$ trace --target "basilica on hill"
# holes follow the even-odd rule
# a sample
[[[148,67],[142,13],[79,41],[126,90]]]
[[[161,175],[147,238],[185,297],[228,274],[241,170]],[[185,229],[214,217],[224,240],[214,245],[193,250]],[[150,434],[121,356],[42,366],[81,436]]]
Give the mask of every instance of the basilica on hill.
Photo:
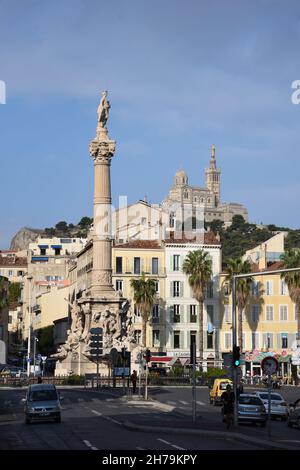
[[[186,205],[194,214],[202,210],[205,222],[209,222],[215,219],[220,220],[224,222],[225,227],[230,225],[234,215],[242,215],[247,222],[248,218],[248,213],[246,208],[242,205],[238,203],[221,203],[221,171],[217,166],[215,156],[215,145],[211,146],[211,155],[209,167],[205,169],[205,187],[189,186],[188,177],[184,170],[180,170],[175,174],[173,186],[170,188],[168,196],[161,204],[163,210],[170,214],[170,222],[172,226],[172,208],[181,206],[182,210]]]

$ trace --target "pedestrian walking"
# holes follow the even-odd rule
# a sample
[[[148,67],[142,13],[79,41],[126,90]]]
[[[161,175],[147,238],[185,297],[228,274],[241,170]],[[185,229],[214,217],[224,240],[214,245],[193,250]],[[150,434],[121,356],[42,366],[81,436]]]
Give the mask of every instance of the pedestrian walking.
[[[131,378],[133,393],[134,395],[136,391],[137,376],[137,372],[138,371],[134,370],[130,378]]]
[[[228,430],[233,421],[234,409],[235,396],[230,384],[228,384],[226,388],[226,391],[222,394],[221,398],[223,403],[223,411],[224,419],[227,425]]]

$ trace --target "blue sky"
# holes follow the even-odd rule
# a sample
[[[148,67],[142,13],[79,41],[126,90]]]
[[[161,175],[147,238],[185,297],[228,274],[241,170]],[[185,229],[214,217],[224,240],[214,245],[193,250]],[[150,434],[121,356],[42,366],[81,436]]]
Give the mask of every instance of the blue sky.
[[[6,105],[0,105],[0,147],[1,165],[0,248],[8,247],[12,235],[22,226],[42,228],[53,225],[60,220],[77,223],[83,215],[92,215],[93,170],[88,151],[89,141],[94,137],[97,117],[96,113],[101,90],[108,89],[111,109],[108,125],[111,137],[117,139],[117,151],[112,163],[112,182],[114,202],[118,201],[118,195],[127,195],[130,203],[147,195],[150,201],[159,202],[166,196],[176,170],[181,167],[185,169],[192,185],[204,185],[204,169],[208,162],[211,144],[215,143],[217,163],[222,168],[222,201],[242,203],[249,209],[250,221],[300,227],[299,214],[300,187],[299,182],[300,106],[291,103],[291,83],[300,78],[300,5],[299,1],[213,0],[208,1],[194,0],[53,0],[49,2],[38,0],[0,0],[0,79],[5,81],[7,88]]]

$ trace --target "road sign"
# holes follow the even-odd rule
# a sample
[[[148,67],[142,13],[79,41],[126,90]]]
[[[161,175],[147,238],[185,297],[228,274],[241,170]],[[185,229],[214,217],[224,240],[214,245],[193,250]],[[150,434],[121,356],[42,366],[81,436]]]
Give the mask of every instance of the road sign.
[[[262,360],[261,365],[263,372],[267,375],[271,375],[277,372],[278,368],[278,362],[276,358],[272,356],[267,356]]]
[[[47,356],[41,356],[42,361],[45,362],[47,358]]]
[[[296,347],[296,348],[292,350],[292,356],[291,361],[292,359],[292,364],[296,366],[300,366],[300,347]]]

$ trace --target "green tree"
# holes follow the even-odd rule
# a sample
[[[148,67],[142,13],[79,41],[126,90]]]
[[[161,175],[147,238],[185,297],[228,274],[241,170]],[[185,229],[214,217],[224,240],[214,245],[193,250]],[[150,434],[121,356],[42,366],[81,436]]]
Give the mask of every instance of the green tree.
[[[291,300],[295,303],[295,307],[297,323],[297,345],[300,345],[300,271],[293,272],[281,273],[281,278],[284,280],[288,287],[289,293]],[[287,250],[281,257],[283,264],[284,268],[300,268],[300,249],[295,250]]]
[[[38,341],[39,339],[38,346],[38,351],[43,355],[49,356],[50,355],[55,352],[54,343],[54,326],[50,325],[39,330],[37,335]]]
[[[60,232],[66,232],[68,230],[68,226],[67,222],[63,221],[58,222],[55,226],[56,230]]]
[[[200,362],[202,365],[203,357],[203,307],[207,288],[212,276],[212,262],[208,253],[201,249],[194,251],[190,251],[186,257],[183,266],[183,272],[188,276],[188,280],[193,292],[194,298],[198,301],[199,307],[199,322],[198,341],[200,358]]]
[[[221,220],[215,219],[210,222],[208,222],[206,223],[207,227],[209,227],[211,231],[215,233],[215,234],[219,233],[220,234],[222,233],[224,228],[224,224]]]
[[[155,302],[156,294],[156,284],[154,279],[146,279],[144,272],[140,278],[141,279],[131,279],[130,284],[134,292],[134,301],[136,305],[140,312],[142,321],[142,343],[143,347],[146,347],[146,337],[147,325],[149,321],[153,306]]]
[[[248,278],[237,279],[236,284],[236,301],[238,312],[238,345],[240,348],[241,353],[243,349],[243,332],[242,315],[250,296],[252,281],[253,283],[253,277],[246,277]],[[226,268],[227,278],[229,282],[229,292],[232,292],[233,276],[237,274],[245,274],[251,272],[251,265],[248,260],[244,261],[240,258],[235,259],[230,259]]]
[[[0,309],[1,309],[5,308],[8,304],[8,286],[7,288],[8,283],[7,279],[1,276],[0,277]]]
[[[19,283],[10,283],[9,286],[9,296],[8,300],[9,304],[19,301],[21,294],[21,284]]]
[[[92,223],[93,223],[93,219],[88,217],[82,217],[79,223],[78,224],[80,227],[85,228],[89,228]]]

